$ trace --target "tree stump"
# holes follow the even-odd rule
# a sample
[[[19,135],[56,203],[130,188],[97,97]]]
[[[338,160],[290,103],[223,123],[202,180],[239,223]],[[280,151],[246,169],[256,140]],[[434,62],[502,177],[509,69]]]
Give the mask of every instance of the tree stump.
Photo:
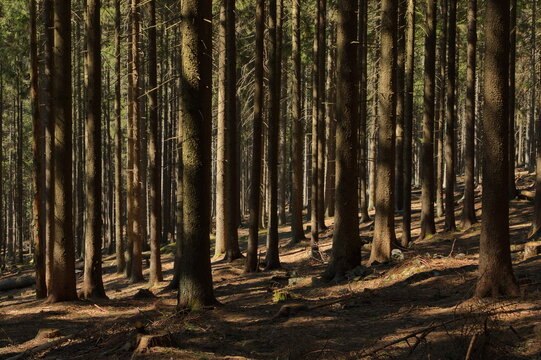
[[[524,249],[524,260],[534,257],[540,254],[541,254],[541,241],[536,241],[534,242],[529,242],[525,244]]]
[[[172,345],[170,334],[167,332],[163,331],[156,334],[151,335],[145,334],[138,334],[136,344],[137,344],[134,354],[140,354],[145,352],[150,348],[159,346],[163,347],[167,347]]]

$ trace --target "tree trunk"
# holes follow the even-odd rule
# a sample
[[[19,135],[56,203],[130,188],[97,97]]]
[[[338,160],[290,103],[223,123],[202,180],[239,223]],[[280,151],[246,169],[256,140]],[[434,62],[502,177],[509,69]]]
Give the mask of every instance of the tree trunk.
[[[443,190],[444,172],[444,146],[443,142],[444,138],[445,118],[445,94],[446,82],[447,52],[448,15],[448,9],[447,0],[442,0],[441,6],[442,12],[442,36],[440,42],[440,49],[439,53],[440,59],[440,78],[438,106],[438,119],[436,123],[437,130],[435,131],[437,139],[436,152],[437,150],[436,189],[436,213],[437,217],[443,216],[444,212]]]
[[[327,75],[326,86],[328,90],[328,94],[326,104],[326,117],[327,135],[328,139],[327,144],[327,165],[325,185],[325,207],[327,216],[333,217],[335,212],[335,169],[336,147],[336,75],[335,68],[336,64],[335,60],[336,56],[335,48],[331,46],[327,53]],[[330,22],[329,40],[331,44],[336,42],[334,23]]]
[[[256,11],[256,30],[255,53],[255,80],[254,103],[253,126],[253,140],[250,195],[249,204],[250,219],[247,257],[245,265],[245,272],[253,272],[258,271],[258,253],[260,209],[261,199],[260,193],[262,169],[262,138],[263,106],[264,96],[263,92],[264,70],[263,66],[264,56],[265,6],[265,0],[257,0]]]
[[[44,162],[43,125],[39,107],[40,105],[38,82],[37,30],[36,0],[30,0],[30,40],[31,74],[30,84],[31,86],[32,110],[33,140],[32,138],[33,154],[33,186],[34,190],[33,205],[33,222],[34,258],[36,273],[36,297],[39,299],[47,297],[45,266],[45,214],[44,201],[45,197],[44,186]]]
[[[85,176],[86,184],[85,188],[86,198],[86,213],[84,277],[82,296],[86,298],[106,298],[102,277],[102,258],[101,254],[103,230],[102,211],[102,159],[101,102],[102,98],[101,91],[101,51],[100,0],[88,0],[85,20],[87,33],[86,56],[87,92],[88,106],[85,130],[86,148]]]
[[[455,171],[456,147],[455,135],[456,117],[456,108],[455,110],[456,96],[456,22],[457,0],[450,0],[448,35],[448,59],[447,64],[446,105],[445,153],[445,230],[451,232],[456,230],[454,209]]]
[[[318,69],[319,73],[317,78],[318,94],[318,110],[317,114],[318,134],[317,140],[318,140],[317,160],[318,164],[317,168],[318,184],[317,190],[318,194],[317,200],[318,202],[317,212],[318,220],[318,229],[323,230],[327,229],[325,222],[325,162],[326,136],[325,132],[326,94],[325,82],[326,56],[327,39],[326,34],[326,24],[327,0],[319,0],[320,4],[318,14],[319,34],[319,43],[317,57],[319,64]]]
[[[72,112],[71,63],[71,0],[54,0],[54,77],[53,95],[54,103],[54,118],[55,128],[54,132],[55,146],[55,208],[53,285],[49,297],[49,301],[54,302],[76,300],[75,257],[73,237],[72,192]]]
[[[237,129],[237,80],[236,43],[235,0],[226,0],[225,12],[226,22],[225,34],[226,34],[225,48],[226,56],[225,62],[226,78],[225,90],[226,104],[226,114],[225,118],[226,124],[226,161],[227,165],[226,176],[226,190],[229,195],[226,204],[226,210],[230,217],[226,225],[226,260],[231,261],[242,257],[239,246],[238,239],[239,209],[239,194],[237,186],[239,180],[237,152],[237,144],[239,140]]]
[[[269,105],[270,109],[268,123],[268,133],[267,162],[269,185],[269,217],[267,239],[266,268],[268,270],[280,268],[279,251],[278,221],[277,206],[278,166],[278,140],[280,108],[280,90],[279,83],[280,71],[277,47],[277,7],[276,0],[270,0],[269,5],[269,35],[270,39],[268,43],[269,69]]]
[[[404,199],[403,188],[404,176],[403,172],[404,166],[403,160],[404,142],[404,95],[405,67],[405,30],[406,0],[398,0],[397,44],[397,58],[396,81],[396,127],[395,182],[395,208],[398,210],[403,210],[403,203]],[[434,18],[437,16],[434,13]]]
[[[467,229],[477,222],[475,212],[474,177],[475,151],[475,127],[476,65],[477,22],[477,0],[469,0],[468,13],[468,36],[467,59],[467,92],[466,96],[465,139],[465,180],[464,197],[462,217],[462,225],[463,229]]]
[[[508,87],[509,58],[506,45],[509,38],[509,0],[487,0],[485,25],[486,33],[485,47],[484,107],[483,128],[484,132],[483,191],[482,199],[483,207],[483,212],[480,241],[479,276],[475,293],[476,297],[511,295],[515,296],[519,295],[519,289],[513,274],[510,252],[509,235],[509,202],[501,199],[507,199],[508,191],[508,136],[509,114]]]
[[[124,217],[124,199],[122,190],[123,186],[122,153],[121,96],[121,12],[120,0],[115,0],[115,71],[116,75],[115,86],[115,135],[114,139],[115,143],[115,171],[114,186],[115,220],[116,256],[116,263],[117,273],[123,273],[126,267],[126,261],[124,251],[124,231],[123,233]]]
[[[357,157],[358,137],[358,83],[357,42],[357,6],[354,1],[346,0],[339,0],[337,6],[337,95],[336,164],[336,209],[332,251],[332,258],[323,276],[328,279],[336,279],[343,278],[348,270],[360,265],[361,259],[361,244],[359,240],[358,193],[358,161]]]
[[[54,243],[54,227],[55,223],[54,212],[54,203],[55,199],[54,188],[54,163],[55,159],[54,148],[54,125],[53,72],[53,44],[54,40],[53,19],[53,0],[44,0],[43,7],[43,16],[45,32],[44,62],[45,64],[45,81],[44,85],[45,101],[45,112],[47,116],[46,124],[45,145],[46,169],[46,227],[45,231],[46,243],[46,286],[49,295],[53,286]]]
[[[509,69],[509,193],[510,199],[515,198],[517,191],[515,181],[515,166],[516,164],[515,159],[516,155],[515,142],[515,121],[516,87],[515,83],[516,73],[516,55],[517,33],[517,0],[511,0],[510,30]]]
[[[179,263],[180,280],[179,285],[179,305],[193,309],[198,309],[216,302],[213,292],[210,258],[210,241],[209,237],[211,224],[210,214],[211,190],[211,164],[212,84],[212,24],[207,20],[212,18],[212,2],[208,0],[181,0],[181,18],[186,20],[181,22],[181,65],[181,125],[183,133],[183,141],[182,162],[184,166],[182,186],[184,195],[183,209],[184,237],[181,246],[181,255]]]
[[[413,105],[414,87],[415,29],[415,0],[408,0],[406,15],[407,28],[406,33],[406,53],[405,76],[404,124],[404,185],[403,183],[404,191],[403,219],[402,230],[401,245],[405,247],[411,242],[411,196],[412,174],[413,127],[413,113],[414,109]]]
[[[369,264],[376,262],[384,262],[390,260],[392,247],[395,242],[394,215],[394,175],[395,168],[394,164],[395,148],[395,80],[394,76],[396,61],[396,54],[394,48],[396,33],[397,7],[397,0],[382,0],[381,7],[381,41],[380,74],[378,90],[379,112],[378,123],[378,143],[376,169],[377,175],[375,207],[376,205],[376,212],[374,233]]]
[[[217,76],[218,81],[217,98],[217,117],[216,124],[217,128],[216,145],[216,190],[215,194],[216,204],[216,226],[215,257],[219,257],[225,253],[228,232],[227,225],[231,219],[232,214],[227,211],[226,207],[230,202],[230,195],[227,182],[227,174],[231,165],[226,162],[228,146],[227,147],[228,131],[226,123],[227,119],[227,67],[226,63],[227,59],[227,42],[226,9],[228,0],[221,0],[219,10],[218,39],[218,67]]]
[[[142,196],[141,185],[142,181],[141,176],[141,140],[139,98],[139,72],[139,0],[131,0],[130,4],[131,18],[131,31],[130,36],[131,56],[129,78],[129,87],[132,94],[130,103],[131,111],[131,116],[129,119],[131,130],[129,137],[131,144],[128,149],[131,154],[129,157],[131,161],[131,188],[128,189],[131,204],[128,215],[131,218],[128,235],[131,239],[129,242],[131,257],[130,281],[135,282],[139,282],[144,280],[142,272],[142,217],[141,200]]]
[[[291,214],[292,218],[291,227],[292,236],[291,243],[297,243],[306,238],[304,233],[303,218],[303,179],[304,167],[303,161],[304,125],[302,119],[302,83],[301,60],[301,15],[300,0],[292,0],[292,54],[293,66],[291,98],[292,116],[292,179]]]
[[[368,110],[368,36],[367,28],[368,26],[368,1],[359,0],[359,19],[358,23],[359,34],[358,38],[359,42],[359,56],[358,61],[360,65],[359,77],[360,81],[360,106],[359,129],[359,151],[358,155],[359,161],[359,177],[360,181],[359,186],[360,195],[359,196],[361,217],[359,222],[364,223],[370,221],[370,217],[368,213],[367,179],[368,157],[367,140],[368,134],[367,130]]]
[[[433,142],[434,126],[435,74],[436,52],[436,0],[427,0],[426,19],[425,51],[424,92],[423,134],[421,148],[421,164],[422,188],[421,201],[422,205],[421,214],[421,226],[420,240],[436,232],[434,218],[434,160],[433,151],[434,147]]]

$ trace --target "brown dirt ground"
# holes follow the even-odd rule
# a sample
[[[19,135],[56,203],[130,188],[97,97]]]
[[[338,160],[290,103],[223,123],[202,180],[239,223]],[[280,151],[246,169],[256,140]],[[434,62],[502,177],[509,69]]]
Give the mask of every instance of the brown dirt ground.
[[[368,278],[354,278],[338,283],[328,283],[318,279],[325,267],[324,262],[309,258],[309,243],[288,247],[289,227],[281,228],[283,270],[246,275],[242,273],[242,260],[229,264],[219,259],[212,260],[215,292],[222,305],[217,308],[188,313],[177,310],[175,292],[162,292],[167,282],[152,289],[158,298],[134,300],[133,295],[147,284],[131,284],[115,272],[113,256],[104,260],[104,280],[109,300],[97,302],[83,301],[50,305],[34,299],[34,290],[30,288],[0,293],[0,359],[23,353],[22,359],[364,359],[465,359],[468,348],[472,344],[472,359],[541,359],[541,255],[523,262],[520,251],[513,251],[515,273],[521,285],[522,298],[493,301],[470,300],[475,285],[478,254],[479,224],[471,229],[450,234],[439,234],[423,241],[415,242],[411,248],[404,251],[405,261],[376,267]],[[524,199],[511,202],[511,228],[512,244],[525,243],[533,205]],[[133,345],[138,321],[151,334],[163,331],[169,334],[171,346],[154,347],[142,354],[133,354]],[[283,304],[300,304],[319,307],[294,313],[287,317],[276,317]],[[321,248],[324,259],[329,258],[333,220],[327,219],[328,230],[322,237]],[[38,330],[47,328],[60,329],[60,337],[44,340],[33,340]],[[414,194],[414,236],[418,235],[419,195],[418,190]],[[163,262],[166,281],[172,277],[172,255],[164,254]],[[277,289],[291,297],[283,303],[273,303],[273,296]],[[60,340],[46,350],[34,352],[37,346],[53,340]],[[308,277],[304,282],[289,286],[287,277]],[[371,237],[371,223],[361,226],[362,237]],[[457,219],[461,219],[460,193],[457,191]],[[532,181],[526,176],[520,178],[522,187],[529,187]],[[417,332],[417,336],[392,344],[396,340]],[[444,218],[437,218],[437,228],[442,230]],[[477,193],[477,214],[480,218],[480,199]],[[366,261],[369,253],[366,247],[362,254]],[[241,239],[245,242],[246,230],[242,230]],[[396,233],[400,232],[398,213]]]

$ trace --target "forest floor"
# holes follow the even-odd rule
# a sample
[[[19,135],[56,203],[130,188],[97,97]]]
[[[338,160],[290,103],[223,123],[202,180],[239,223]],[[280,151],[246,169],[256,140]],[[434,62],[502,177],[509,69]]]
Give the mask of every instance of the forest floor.
[[[104,260],[104,281],[109,300],[97,302],[81,301],[54,305],[35,300],[33,287],[0,293],[0,358],[35,359],[364,359],[541,359],[541,255],[523,262],[521,248],[526,241],[533,204],[526,200],[513,200],[511,204],[511,229],[514,270],[521,286],[521,298],[492,300],[471,300],[477,277],[479,226],[449,234],[438,234],[422,241],[415,241],[410,249],[403,251],[403,260],[369,269],[360,267],[351,273],[349,279],[338,283],[319,280],[326,262],[309,258],[310,248],[308,242],[289,248],[289,227],[281,228],[281,257],[283,270],[245,275],[242,270],[242,260],[229,264],[220,259],[213,259],[213,276],[216,296],[223,306],[189,313],[176,310],[176,293],[163,291],[167,281],[151,290],[156,297],[137,299],[133,296],[148,284],[132,284],[115,272],[113,256]],[[162,335],[152,346],[141,353],[133,351],[137,331]],[[333,220],[327,219],[328,230],[322,235],[321,248],[324,261],[330,254]],[[162,257],[166,281],[172,277],[173,258],[170,253]],[[418,235],[419,191],[414,191],[414,237]],[[371,237],[371,223],[360,226],[363,238]],[[532,187],[531,177],[523,175],[519,184],[524,188]],[[39,329],[59,329],[49,334],[36,338]],[[457,192],[457,219],[461,219],[460,192]],[[476,192],[478,218],[481,214],[480,193]],[[443,218],[437,218],[438,231],[443,229]],[[365,245],[362,257],[367,260],[369,251]],[[400,214],[397,214],[397,234],[400,232]],[[244,229],[240,238],[245,244],[246,238]]]

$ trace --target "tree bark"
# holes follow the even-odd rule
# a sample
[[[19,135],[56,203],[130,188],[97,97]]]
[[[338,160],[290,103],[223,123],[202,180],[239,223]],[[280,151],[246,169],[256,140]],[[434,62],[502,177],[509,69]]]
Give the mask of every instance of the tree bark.
[[[266,268],[268,270],[280,268],[279,249],[278,223],[277,204],[278,166],[278,143],[279,121],[280,111],[279,62],[277,47],[277,7],[276,0],[270,0],[269,5],[269,40],[268,44],[269,68],[269,105],[270,109],[268,123],[269,123],[268,130],[267,163],[269,182],[269,217],[267,239]]]
[[[255,79],[254,102],[253,127],[253,140],[250,195],[249,203],[250,219],[247,257],[245,265],[245,272],[253,272],[258,271],[258,252],[259,232],[260,206],[260,193],[262,169],[262,133],[263,111],[263,85],[264,71],[263,67],[264,55],[265,5],[265,0],[257,0],[256,9],[256,30],[255,53]]]
[[[382,0],[381,7],[381,41],[380,74],[378,90],[379,112],[378,123],[378,142],[376,166],[377,177],[375,204],[376,208],[375,227],[369,264],[376,262],[384,262],[390,260],[392,246],[395,242],[394,215],[394,175],[395,168],[394,164],[395,148],[395,103],[396,99],[395,88],[395,79],[394,75],[396,63],[396,54],[394,48],[396,33],[397,7],[397,0]]]
[[[368,134],[367,130],[368,110],[368,44],[368,1],[359,0],[359,19],[358,23],[359,33],[359,56],[358,61],[360,65],[359,77],[360,81],[360,106],[359,129],[359,139],[360,137],[358,159],[359,157],[359,177],[360,181],[359,186],[360,214],[361,212],[360,222],[363,223],[370,221],[370,217],[368,211],[368,198],[367,193],[368,173],[367,169],[369,164],[367,142]]]
[[[509,55],[510,59],[509,68],[509,143],[509,195],[511,200],[517,196],[517,191],[515,181],[515,167],[516,163],[515,159],[516,155],[515,142],[515,115],[516,93],[516,55],[517,33],[517,0],[511,0],[510,31],[510,47]]]
[[[485,47],[484,108],[483,126],[484,134],[483,152],[484,158],[483,165],[483,193],[482,197],[483,211],[480,242],[479,277],[475,293],[476,297],[511,295],[515,296],[519,295],[519,289],[513,274],[510,252],[509,235],[509,202],[501,199],[507,199],[509,189],[508,182],[508,139],[509,111],[508,86],[509,58],[506,45],[509,38],[509,0],[487,0],[485,25],[486,33]]]
[[[407,28],[406,33],[406,53],[405,78],[404,124],[404,182],[403,186],[404,197],[401,245],[405,247],[411,242],[411,196],[412,174],[413,127],[413,113],[414,109],[413,104],[414,89],[415,27],[415,0],[408,0],[406,15]]]
[[[446,105],[445,153],[445,230],[451,232],[456,230],[454,207],[455,173],[456,143],[455,139],[456,111],[455,106],[456,96],[456,22],[457,0],[450,0],[448,34],[448,59],[447,64]]]
[[[403,210],[403,205],[404,199],[403,188],[404,176],[403,172],[404,166],[403,158],[404,144],[404,107],[405,59],[405,30],[406,0],[398,0],[397,44],[396,92],[396,119],[395,174],[395,208],[398,210]]]
[[[156,53],[157,49],[156,38],[156,0],[149,0],[147,6],[149,20],[148,37],[148,73],[149,87],[148,96],[149,118],[150,131],[149,144],[150,200],[151,211],[150,212],[150,246],[151,250],[149,283],[153,285],[164,280],[163,279],[160,254],[161,234],[161,213],[162,209],[161,204],[161,156],[159,144],[158,94],[157,90],[158,86],[157,81],[157,58]]]
[[[440,40],[440,49],[439,53],[440,59],[440,78],[438,106],[438,119],[436,123],[436,129],[435,133],[437,138],[437,142],[436,149],[437,153],[436,186],[436,213],[437,217],[443,216],[444,212],[443,187],[444,167],[444,145],[445,113],[445,102],[446,94],[445,90],[446,86],[447,49],[448,19],[448,0],[442,0],[441,4],[442,14],[442,36]]]
[[[75,257],[73,237],[72,192],[72,97],[71,74],[71,0],[54,0],[54,78],[53,96],[54,106],[54,118],[55,128],[54,132],[55,146],[55,212],[53,284],[49,297],[50,302],[77,300],[75,272]]]
[[[181,18],[185,20],[181,22],[181,99],[181,125],[183,133],[183,141],[182,162],[184,166],[182,186],[184,195],[183,210],[184,237],[181,246],[181,254],[179,264],[180,279],[179,284],[179,305],[193,309],[201,308],[216,303],[213,291],[210,258],[210,235],[211,169],[212,80],[212,26],[209,20],[212,16],[212,2],[208,0],[181,0]]]
[[[359,240],[358,193],[358,161],[357,157],[358,131],[358,72],[357,53],[359,44],[355,41],[357,37],[357,6],[354,1],[346,0],[339,0],[337,6],[337,96],[336,161],[336,184],[335,221],[332,250],[332,258],[323,276],[328,279],[336,279],[345,277],[345,272],[359,265],[361,261],[361,244]]]
[[[302,120],[302,83],[301,60],[301,13],[300,0],[292,0],[292,54],[293,66],[291,98],[292,118],[292,179],[291,212],[292,219],[291,226],[292,236],[291,243],[297,243],[306,238],[304,233],[303,218],[303,175],[304,171],[303,160],[304,126]]]
[[[121,8],[120,4],[121,0],[115,0],[115,71],[116,75],[115,86],[115,134],[114,138],[115,144],[115,167],[114,190],[115,216],[116,259],[116,263],[117,273],[123,273],[126,267],[126,261],[124,251],[124,238],[123,229],[124,223],[123,219],[124,199],[122,190],[123,186],[122,153],[122,136],[121,113],[121,21]]]
[[[34,258],[36,273],[36,297],[39,299],[47,297],[45,265],[45,254],[46,250],[45,239],[45,209],[44,204],[45,194],[44,187],[45,183],[44,178],[44,140],[42,117],[39,110],[40,102],[38,83],[38,66],[37,43],[37,29],[36,0],[30,0],[30,48],[31,76],[30,80],[32,104],[32,114],[33,136],[32,142],[33,152],[33,186],[34,190],[33,205],[33,226]]]
[[[86,12],[86,50],[87,100],[88,98],[85,132],[86,147],[85,176],[86,212],[85,241],[84,276],[82,295],[85,298],[106,298],[102,277],[102,259],[101,255],[103,230],[102,211],[102,159],[101,102],[102,98],[101,89],[101,35],[100,16],[101,4],[100,0],[88,0]]]
[[[475,154],[475,138],[476,76],[476,56],[477,34],[477,0],[469,0],[468,13],[468,36],[467,59],[467,79],[466,110],[465,125],[466,129],[465,138],[465,180],[464,197],[462,217],[462,225],[463,229],[467,229],[477,222],[475,212],[474,178]]]
[[[434,218],[434,161],[433,150],[434,148],[433,141],[435,112],[434,114],[435,88],[436,41],[436,0],[427,0],[426,17],[424,80],[424,98],[423,131],[421,160],[422,188],[421,201],[422,205],[421,214],[421,226],[420,240],[436,232]]]

